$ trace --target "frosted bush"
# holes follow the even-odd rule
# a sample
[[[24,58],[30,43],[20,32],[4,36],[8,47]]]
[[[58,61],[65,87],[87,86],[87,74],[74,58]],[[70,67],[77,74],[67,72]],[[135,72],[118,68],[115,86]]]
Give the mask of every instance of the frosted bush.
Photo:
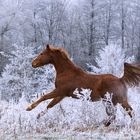
[[[107,46],[106,47],[99,51],[99,57],[96,58],[96,61],[98,65],[98,67],[96,67],[91,64],[87,64],[88,69],[90,69],[90,71],[98,74],[106,74],[104,73],[112,74],[119,77],[121,76],[123,72],[124,62],[126,62],[131,63],[135,61],[135,57],[134,56],[128,57],[130,58],[125,58],[123,49],[119,46],[116,44],[111,44]]]
[[[91,127],[99,121],[96,117],[100,114],[101,115],[97,109],[98,107],[102,106],[100,102],[98,104],[90,102],[85,99],[88,97],[82,97],[82,98],[78,100],[69,98],[64,99],[61,104],[56,105],[55,107],[49,110],[48,111],[43,117],[38,120],[36,118],[38,113],[45,108],[48,102],[47,100],[45,104],[45,102],[40,105],[32,111],[30,112],[26,112],[25,109],[28,103],[25,99],[26,98],[21,98],[18,104],[15,103],[11,101],[12,102],[5,102],[4,104],[4,108],[1,112],[0,126],[2,126],[2,128],[5,133],[12,134],[13,132],[17,134],[21,132],[33,132],[31,131],[44,133],[46,132],[50,129],[54,130],[55,129],[72,129],[72,130],[84,127]],[[82,93],[86,93],[89,92],[90,94],[90,90],[82,90]],[[102,110],[101,108],[100,111]],[[11,129],[6,129],[9,128]]]
[[[34,51],[34,47],[32,46],[20,46],[14,45],[14,49],[12,52],[13,56],[10,57],[10,59],[11,63],[6,65],[5,70],[2,74],[2,76],[0,79],[0,99],[9,101],[9,100],[13,99],[17,101],[22,97],[20,96],[25,96],[28,101],[30,101],[32,94],[38,94],[45,90],[45,91],[49,91],[47,90],[54,88],[54,86],[55,70],[53,66],[51,65],[46,66],[42,68],[34,70],[31,65],[32,60],[36,55]]]
[[[95,102],[90,102],[90,100],[89,96],[91,92],[91,90],[87,89],[82,89],[81,93],[83,94],[79,100],[70,98],[65,98],[62,102],[46,112],[46,114],[38,120],[37,117],[36,119],[38,113],[45,108],[50,101],[50,100],[44,102],[38,106],[32,111],[30,112],[26,112],[25,109],[28,104],[25,98],[24,97],[20,99],[19,103],[17,104],[12,101],[8,103],[3,101],[0,107],[0,135],[4,136],[7,135],[16,136],[14,135],[19,135],[22,133],[31,133],[29,134],[38,133],[50,133],[57,132],[66,134],[67,133],[77,132],[85,130],[89,130],[95,128],[97,127],[95,126],[101,126],[98,128],[102,129],[102,124],[104,123],[100,123],[107,117],[105,110],[105,108],[102,102],[103,101]],[[136,131],[140,129],[140,123],[139,119],[140,115],[140,109],[139,111],[140,106],[139,104],[140,96],[137,90],[133,91],[133,93],[130,89],[130,102],[133,108],[135,113],[133,126],[134,126]],[[131,125],[131,121],[129,117],[122,107],[119,104],[117,107],[117,116],[116,120],[112,125],[115,129],[117,125],[124,126],[127,130]],[[136,97],[131,98],[131,96],[135,96]],[[110,97],[106,98],[110,100]]]

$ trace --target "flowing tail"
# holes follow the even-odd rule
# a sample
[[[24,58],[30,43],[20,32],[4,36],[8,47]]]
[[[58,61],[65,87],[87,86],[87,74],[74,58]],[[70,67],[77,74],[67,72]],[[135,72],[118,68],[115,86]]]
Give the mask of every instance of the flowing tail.
[[[124,74],[122,78],[119,79],[124,82],[129,86],[132,87],[139,86],[140,82],[140,64],[136,63],[137,64],[132,64],[124,63]]]

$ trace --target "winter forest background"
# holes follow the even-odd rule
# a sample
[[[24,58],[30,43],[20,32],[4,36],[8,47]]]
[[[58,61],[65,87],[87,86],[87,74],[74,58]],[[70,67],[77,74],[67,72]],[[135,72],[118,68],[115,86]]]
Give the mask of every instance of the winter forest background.
[[[55,137],[71,139],[76,136],[78,140],[78,136],[90,139],[95,138],[120,138],[124,137],[128,139],[132,137],[136,138],[140,138],[140,123],[139,119],[140,115],[140,97],[140,88],[129,88],[128,97],[134,110],[133,123],[119,104],[117,107],[117,120],[108,128],[104,128],[102,125],[98,128],[94,127],[106,117],[105,109],[102,102],[92,103],[85,100],[86,96],[80,100],[71,99],[71,98],[65,99],[58,105],[51,109],[39,120],[36,119],[37,114],[47,106],[48,100],[31,112],[25,112],[26,106],[46,92],[54,89],[55,70],[52,65],[50,65],[34,70],[31,66],[31,61],[44,47],[47,43],[60,47],[64,47],[69,53],[72,61],[87,71],[100,74],[101,73],[111,73],[119,77],[121,77],[123,73],[123,66],[124,62],[129,62],[131,63],[140,61],[140,0],[4,0],[0,0],[0,135],[3,140],[8,139],[25,139],[25,134],[29,134],[26,138],[39,137]],[[87,97],[90,92],[90,89],[83,89],[82,91]],[[35,133],[37,136],[33,137]]]

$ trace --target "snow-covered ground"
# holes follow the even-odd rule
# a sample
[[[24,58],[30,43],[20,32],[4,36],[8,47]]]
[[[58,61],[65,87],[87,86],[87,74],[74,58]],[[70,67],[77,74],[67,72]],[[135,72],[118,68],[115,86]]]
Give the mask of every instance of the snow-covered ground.
[[[101,127],[97,129],[93,128],[89,130],[82,132],[83,131],[71,132],[64,132],[66,131],[60,132],[55,132],[42,134],[38,133],[32,133],[28,134],[24,133],[19,135],[7,136],[2,138],[2,140],[13,140],[17,139],[24,140],[139,140],[140,138],[140,132],[130,129],[122,128],[120,129],[108,128]]]
[[[66,139],[70,140],[77,139],[81,140],[88,139],[116,139],[114,140],[121,139],[126,139],[124,140],[133,139],[140,139],[140,99],[139,88],[135,88],[133,89],[129,89],[129,95],[128,93],[129,102],[134,110],[134,115],[132,121],[127,114],[119,104],[117,107],[117,118],[109,127],[105,127],[102,122],[107,116],[105,112],[105,109],[101,101],[93,103],[82,99],[78,100],[69,98],[64,99],[60,104],[51,109],[43,116],[39,119],[36,118],[38,113],[42,110],[44,110],[49,101],[47,101],[41,104],[31,112],[28,112],[25,110],[28,104],[23,97],[18,104],[12,102],[6,103],[8,102],[1,101],[0,108],[0,140],[7,140],[18,139],[29,140],[62,139]],[[89,92],[89,90],[85,90],[85,92]]]

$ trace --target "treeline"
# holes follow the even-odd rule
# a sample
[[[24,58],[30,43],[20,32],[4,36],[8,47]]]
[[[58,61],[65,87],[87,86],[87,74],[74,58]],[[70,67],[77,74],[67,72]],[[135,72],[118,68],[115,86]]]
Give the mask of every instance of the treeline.
[[[13,49],[13,44],[16,44],[20,46],[34,46],[36,49],[36,54],[39,50],[38,47],[48,43],[58,46],[65,47],[69,52],[74,61],[84,67],[87,62],[95,64],[95,59],[98,55],[99,50],[113,42],[119,46],[117,47],[122,47],[125,52],[126,57],[131,55],[135,55],[139,61],[140,59],[140,1],[138,0],[80,0],[76,2],[75,1],[61,0],[25,0],[21,1],[17,0],[6,0],[4,1],[0,0],[0,52],[3,52],[7,55],[0,54],[0,72],[2,71],[8,61],[8,57]]]

